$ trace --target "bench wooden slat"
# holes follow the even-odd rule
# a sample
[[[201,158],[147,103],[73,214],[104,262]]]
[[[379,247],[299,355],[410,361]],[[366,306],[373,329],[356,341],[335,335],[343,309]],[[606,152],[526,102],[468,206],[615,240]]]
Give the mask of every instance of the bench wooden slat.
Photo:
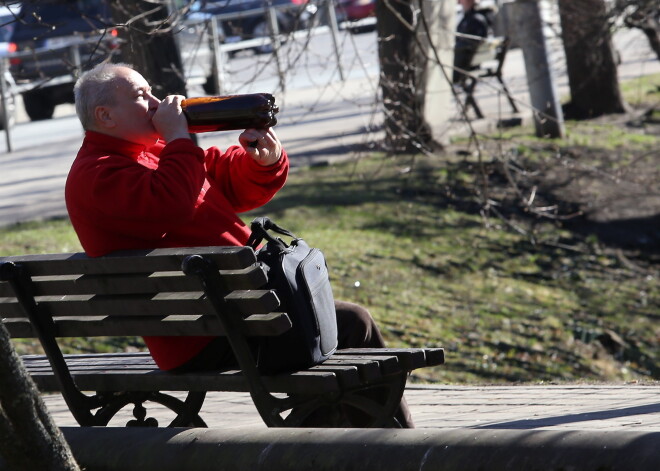
[[[382,378],[381,367],[377,360],[369,359],[365,358],[361,359],[357,358],[345,359],[340,359],[342,358],[336,355],[330,358],[323,363],[325,365],[345,365],[347,364],[354,365],[357,369],[361,379],[366,382],[372,382]]]
[[[379,355],[392,355],[397,357],[403,369],[409,371],[426,366],[425,356],[423,350],[419,349],[395,349],[387,348],[385,349],[380,349]],[[365,353],[366,349],[350,349],[346,354],[368,355],[370,352]]]
[[[226,333],[220,324],[219,320],[215,314],[205,315],[184,316],[180,315],[162,316],[134,316],[126,318],[119,316],[59,317],[54,319],[56,327],[55,336],[62,337],[146,336],[189,335],[203,336],[207,335],[220,336]],[[252,315],[244,319],[241,330],[247,336],[276,336],[285,332],[292,326],[287,313],[273,313]],[[4,324],[13,338],[36,338],[37,334],[28,320],[24,318],[3,320]]]
[[[342,388],[347,389],[356,387],[360,385],[361,381],[358,369],[355,365],[339,365],[325,364],[326,363],[310,368],[309,371],[316,372],[331,372],[336,375],[339,382]]]
[[[185,313],[196,315],[208,314],[214,312],[199,292],[196,299],[174,299],[176,298],[154,300],[149,296],[130,295],[121,299],[105,299],[88,295],[63,296],[57,297],[53,296],[43,297],[37,300],[42,312],[53,317],[74,317],[93,318],[99,316],[112,316],[116,315],[121,317],[136,316],[164,316]],[[16,299],[4,298],[0,301],[0,319],[24,318],[26,313]],[[128,305],[122,307],[122,303],[131,302],[130,309]]]
[[[99,315],[144,316],[148,315],[161,316],[177,314],[211,314],[215,313],[213,306],[209,303],[202,292],[192,293],[160,293],[156,295],[125,295],[108,297],[87,295],[57,296],[46,296],[37,298],[37,302],[43,310],[53,317],[72,316],[93,317]],[[276,309],[279,305],[279,300],[274,292],[263,290],[245,290],[243,291],[233,291],[226,296],[225,300],[231,303],[232,307],[240,312],[268,313]],[[25,313],[15,299],[3,298],[0,301],[0,316],[4,318],[24,317]]]
[[[445,362],[444,348],[424,348],[425,355],[426,361],[426,366],[436,366],[443,365]]]
[[[115,365],[130,364],[147,366],[150,368],[155,367],[155,363],[149,353],[145,351],[140,352],[126,353],[113,353],[103,354],[99,353],[81,354],[70,354],[64,355],[66,363],[71,367],[90,364],[111,366]],[[47,355],[35,354],[23,355],[22,358],[28,366],[50,365]]]
[[[127,374],[140,377],[136,381],[151,381],[151,379],[144,380],[143,375],[166,374],[174,384],[182,377],[186,378],[186,375],[173,374],[160,371],[146,351],[132,354],[65,355],[67,364],[80,387],[81,378],[85,377],[84,381],[90,381],[90,377],[104,373],[112,375]],[[334,374],[343,388],[350,388],[358,386],[361,382],[357,366],[346,361],[342,364],[325,363],[311,368],[306,372],[321,373],[321,377],[326,378],[328,373]],[[39,377],[38,382],[44,386],[56,387],[46,378],[53,373],[46,355],[25,355],[23,360],[30,374]],[[273,383],[282,382],[284,377],[296,377],[300,378],[302,373],[293,373],[271,377]],[[233,376],[236,372],[229,372],[201,373],[206,376],[222,376],[226,374]],[[308,378],[306,374],[301,377]],[[284,389],[280,384],[280,389]],[[136,383],[135,388],[139,387]]]
[[[85,353],[69,354],[65,355],[67,364],[72,363],[97,362],[101,363],[106,362],[109,364],[126,362],[130,362],[142,364],[155,364],[150,354],[144,350],[137,352],[125,352],[99,353]],[[27,354],[20,357],[32,365],[41,364],[50,364],[46,355],[36,354]]]
[[[150,296],[140,295],[130,295],[119,297],[107,298],[85,295],[80,295],[56,297],[46,297],[36,300],[43,311],[54,317],[59,316],[81,316],[88,317],[96,315],[109,315],[116,314],[126,317],[151,315],[160,316],[181,313],[210,314],[214,312],[212,306],[203,298],[202,293],[196,293],[197,298],[191,296],[186,299],[171,297],[163,297],[156,299]],[[2,304],[0,308],[0,314],[4,317],[25,316],[17,304]]]
[[[181,269],[181,264],[186,256],[203,253],[213,260],[220,270],[234,270],[248,267],[256,262],[254,251],[249,247],[185,247],[187,248],[153,249],[153,250],[117,252],[98,258],[89,258],[84,253],[66,254],[24,255],[18,256],[0,257],[0,263],[7,261],[22,264],[31,276],[41,276],[71,274],[136,273],[163,271],[177,271]]]
[[[100,373],[115,374],[129,371],[134,374],[139,373],[145,373],[157,370],[156,366],[150,368],[142,364],[119,364],[112,366],[105,364],[73,365],[68,363],[71,373],[75,375],[80,374],[87,374]],[[31,374],[42,373],[40,374],[51,373],[51,369],[49,365],[32,365],[29,370]]]
[[[340,355],[386,355],[390,354],[396,356],[402,364],[405,369],[409,371],[427,366],[434,366],[444,363],[444,355],[437,351],[443,349],[429,349],[429,357],[425,352],[426,349],[416,349],[412,348],[408,349],[384,348],[382,349],[345,349],[336,353]],[[433,363],[438,361],[441,363]]]
[[[116,357],[106,360],[99,360],[87,358],[75,358],[67,357],[67,365],[74,376],[97,374],[103,372],[107,374],[123,374],[127,372],[132,375],[155,374],[165,374],[170,377],[174,377],[173,382],[185,375],[168,373],[159,370],[151,358],[146,352],[144,356],[131,358],[124,358]],[[342,386],[346,388],[354,387],[360,384],[357,368],[353,365],[327,365],[323,364],[308,369],[303,372],[297,372],[288,374],[273,376],[272,381],[277,382],[286,377],[309,377],[308,373],[322,373],[312,375],[324,378],[328,377],[327,373],[331,373],[336,376]],[[46,374],[53,374],[46,356],[36,358],[29,362],[29,373]],[[223,375],[227,372],[211,372],[205,373],[214,376]],[[233,370],[229,375],[234,375]]]
[[[72,371],[73,378],[80,389],[86,391],[226,391],[249,392],[249,387],[245,378],[241,371],[233,370],[218,372],[203,372],[175,374],[159,370],[157,367],[149,368],[145,365],[142,369],[100,371]],[[317,371],[310,370],[275,376],[263,376],[264,383],[269,390],[278,393],[301,394],[321,394],[341,391],[341,386],[335,372],[321,369]],[[59,391],[59,384],[52,372],[38,367],[33,371],[29,362],[24,361],[29,372],[40,390],[45,391]]]
[[[73,275],[38,277],[33,280],[34,296],[43,296],[91,294],[106,295],[119,295],[149,293],[199,291],[203,290],[200,280],[194,277],[187,276],[180,272],[135,273],[112,275]],[[239,270],[222,270],[220,274],[228,290],[244,290],[262,286],[267,282],[267,276],[258,264],[247,268]],[[14,293],[9,283],[0,283],[0,297],[13,297]]]
[[[330,358],[346,361],[364,360],[371,361],[376,361],[380,369],[380,375],[385,376],[401,373],[403,369],[397,357],[393,355],[386,355],[388,354],[378,355],[374,353],[369,355],[361,355],[349,353],[344,353],[344,350],[339,350]]]

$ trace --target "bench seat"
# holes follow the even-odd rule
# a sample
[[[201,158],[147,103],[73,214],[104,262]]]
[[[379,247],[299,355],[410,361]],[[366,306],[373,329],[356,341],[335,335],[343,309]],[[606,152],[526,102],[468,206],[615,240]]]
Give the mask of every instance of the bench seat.
[[[122,390],[145,391],[225,391],[250,392],[249,384],[240,370],[213,371],[175,374],[160,370],[146,351],[133,353],[85,354],[63,355],[75,382],[82,391],[104,392]],[[366,382],[375,382],[387,376],[427,366],[435,366],[444,363],[444,351],[440,349],[386,349],[360,350],[349,349],[338,351],[323,364],[298,372],[273,376],[264,376],[264,383],[269,391],[276,393],[305,394],[320,394],[338,392],[358,386]],[[44,391],[60,391],[60,386],[46,355],[23,355],[22,359],[28,371],[39,388]]]
[[[321,408],[332,408],[339,413],[345,407],[356,407],[372,417],[371,426],[397,426],[394,413],[403,392],[408,374],[415,369],[440,365],[445,361],[443,348],[379,349],[350,349],[338,351],[322,364],[300,371],[270,376],[260,374],[248,344],[249,338],[281,335],[292,327],[288,314],[278,311],[279,301],[276,292],[262,288],[268,279],[250,247],[205,247],[123,252],[91,259],[82,254],[55,254],[0,258],[0,318],[12,338],[39,338],[46,354],[22,356],[25,367],[41,391],[60,391],[76,420],[82,425],[106,425],[119,410],[132,404],[136,418],[129,425],[154,425],[154,420],[146,417],[144,403],[155,402],[172,409],[177,415],[171,426],[207,426],[200,415],[206,391],[233,391],[250,393],[257,408],[267,426],[304,426],[308,417]],[[57,340],[63,337],[123,336],[144,336],[149,335],[225,335],[230,342],[241,369],[187,373],[173,373],[159,370],[148,352],[62,354]],[[187,392],[188,396],[182,401],[166,393]],[[339,421],[337,426],[351,426]]]

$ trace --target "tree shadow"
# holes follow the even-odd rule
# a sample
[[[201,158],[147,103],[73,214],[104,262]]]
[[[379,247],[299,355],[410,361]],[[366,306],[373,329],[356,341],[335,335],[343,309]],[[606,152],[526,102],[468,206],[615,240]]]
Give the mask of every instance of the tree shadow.
[[[649,254],[660,255],[660,213],[647,217],[620,219],[602,222],[590,220],[584,217],[568,221],[565,225],[570,230],[583,236],[597,236],[599,241],[609,246],[632,250],[641,250]]]
[[[523,224],[532,234],[540,224],[548,223],[560,226],[570,231],[576,242],[594,238],[600,243],[613,248],[637,252],[642,259],[646,256],[649,262],[660,261],[660,213],[635,217],[618,217],[614,214],[606,220],[596,219],[588,208],[594,201],[575,199],[576,187],[585,175],[584,171],[568,173],[543,181],[536,177],[519,181],[520,187],[524,192],[535,191],[537,205],[556,207],[556,217],[544,217],[521,204],[519,195],[511,186],[499,161],[494,160],[483,165],[483,173],[487,179],[485,184],[479,181],[479,170],[474,162],[464,160],[455,162],[445,161],[422,164],[405,174],[396,174],[392,172],[376,172],[370,176],[359,175],[352,170],[353,163],[348,163],[329,178],[325,174],[317,179],[289,185],[263,209],[275,213],[294,209],[298,206],[317,207],[330,215],[334,207],[347,207],[372,203],[388,204],[409,201],[429,206],[436,210],[451,209],[471,216],[489,213],[484,200],[496,201],[497,214],[508,221]],[[416,227],[402,224],[396,217],[384,217],[364,228],[419,237],[433,234],[440,227],[432,222]],[[472,217],[458,222],[458,227],[470,228],[478,225]],[[318,155],[331,151],[341,153],[342,146],[332,149],[326,149]],[[521,252],[530,247],[520,247]],[[489,193],[483,193],[485,185]],[[404,161],[399,166],[406,166]]]
[[[572,414],[534,419],[527,419],[511,421],[472,427],[479,429],[517,429],[522,430],[563,425],[574,423],[617,419],[618,418],[660,413],[660,403],[628,407]]]

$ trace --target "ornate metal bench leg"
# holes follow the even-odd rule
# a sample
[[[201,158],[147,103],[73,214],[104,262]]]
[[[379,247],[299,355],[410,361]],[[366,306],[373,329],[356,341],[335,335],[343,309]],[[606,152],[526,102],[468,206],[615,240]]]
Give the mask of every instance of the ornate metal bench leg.
[[[328,401],[321,397],[310,397],[309,399],[304,399],[302,403],[292,408],[285,420],[285,425],[288,427],[300,427],[305,426],[305,424],[314,413],[320,409],[333,407],[328,402]]]
[[[400,428],[401,426],[394,416],[399,405],[404,391],[407,378],[407,372],[400,375],[393,376],[383,383],[375,384],[370,387],[348,393],[342,400],[342,405],[345,414],[351,417],[362,417],[357,425],[361,427],[376,428]]]
[[[198,427],[205,427],[207,426],[199,415],[199,411],[200,411],[206,396],[206,392],[189,392],[184,402],[185,408],[182,412],[178,412],[177,416],[169,425],[169,427],[187,427],[191,426]]]
[[[205,392],[191,392],[184,401],[169,395],[158,392],[118,392],[120,393],[98,394],[104,405],[94,414],[96,426],[107,426],[111,419],[121,410],[130,404],[134,405],[133,412],[135,419],[130,420],[126,426],[158,426],[158,421],[152,417],[146,417],[147,413],[144,402],[153,402],[161,405],[175,412],[177,416],[169,425],[170,427],[183,426],[206,427],[205,423],[198,414],[205,396]]]
[[[397,428],[402,427],[394,416],[404,391],[407,378],[407,372],[400,375],[391,376],[384,381],[372,384],[334,396],[310,399],[295,406],[285,420],[285,425],[291,427],[349,427],[372,428],[378,427]]]

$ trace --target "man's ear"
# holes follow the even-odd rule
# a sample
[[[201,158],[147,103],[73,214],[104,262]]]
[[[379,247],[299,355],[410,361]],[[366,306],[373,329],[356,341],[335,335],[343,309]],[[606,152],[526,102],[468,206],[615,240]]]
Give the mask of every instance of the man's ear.
[[[103,129],[110,129],[115,127],[116,123],[114,119],[110,109],[105,106],[97,106],[94,111],[94,115],[97,126]]]

